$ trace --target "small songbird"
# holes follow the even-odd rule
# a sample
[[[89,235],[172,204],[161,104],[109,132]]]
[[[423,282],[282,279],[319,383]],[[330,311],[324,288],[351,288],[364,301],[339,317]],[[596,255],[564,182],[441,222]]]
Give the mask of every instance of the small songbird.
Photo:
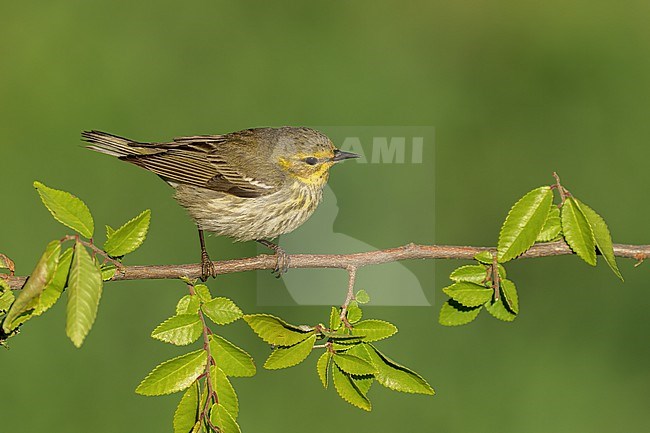
[[[216,276],[215,268],[206,251],[203,232],[207,231],[230,237],[237,241],[255,240],[275,251],[277,258],[276,272],[279,276],[289,266],[287,253],[269,240],[295,230],[310,217],[322,199],[322,190],[328,180],[329,170],[336,163],[359,155],[337,149],[329,138],[320,132],[307,127],[281,127],[277,128],[255,128],[222,135],[193,136],[181,137],[165,143],[143,143],[95,130],[82,132],[82,139],[90,144],[87,148],[119,158],[155,173],[175,189],[175,199],[185,207],[198,226],[201,248],[202,280]]]

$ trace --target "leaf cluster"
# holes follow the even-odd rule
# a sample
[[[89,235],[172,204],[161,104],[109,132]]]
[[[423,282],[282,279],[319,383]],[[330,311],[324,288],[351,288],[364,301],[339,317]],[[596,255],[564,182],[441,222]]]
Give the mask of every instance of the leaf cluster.
[[[150,211],[145,211],[116,230],[110,230],[102,250],[96,246],[93,238],[95,230],[94,220],[86,204],[79,198],[67,192],[50,188],[39,182],[33,183],[43,203],[57,221],[74,230],[77,233],[49,243],[23,288],[15,298],[12,293],[3,288],[0,297],[0,316],[1,324],[0,343],[17,334],[20,326],[30,319],[44,313],[56,303],[64,291],[67,291],[67,304],[66,333],[75,346],[80,347],[95,321],[102,292],[103,282],[113,277],[121,257],[136,250],[144,241],[149,227]],[[69,243],[73,244],[64,248]]]
[[[519,301],[515,283],[506,278],[506,271],[502,264],[518,257],[526,252],[537,242],[546,242],[564,240],[576,255],[590,265],[595,266],[598,251],[616,276],[623,280],[615,259],[611,235],[603,218],[591,208],[575,197],[561,185],[558,178],[557,184],[534,189],[526,194],[512,206],[502,226],[498,240],[496,254],[486,251],[475,256],[477,264],[462,266],[453,271],[449,278],[455,283],[442,290],[450,298],[442,305],[438,321],[445,326],[453,326],[466,324],[474,320],[484,307],[495,318],[505,321],[513,321],[519,312]],[[554,204],[554,191],[558,193],[560,201],[558,205]]]
[[[323,351],[316,362],[316,371],[319,379],[326,389],[332,381],[337,394],[345,401],[368,412],[372,406],[367,395],[374,381],[394,391],[432,395],[434,391],[431,387],[420,375],[394,361],[380,351],[373,343],[393,336],[398,331],[396,326],[386,321],[375,319],[362,320],[363,314],[359,304],[370,301],[366,291],[359,291],[354,300],[345,310],[332,306],[328,325],[304,326],[292,325],[277,317],[266,314],[257,314],[245,315],[244,319],[255,333],[264,341],[270,344],[273,349],[263,366],[268,369],[280,369],[295,366],[306,360],[313,351],[319,349]]]

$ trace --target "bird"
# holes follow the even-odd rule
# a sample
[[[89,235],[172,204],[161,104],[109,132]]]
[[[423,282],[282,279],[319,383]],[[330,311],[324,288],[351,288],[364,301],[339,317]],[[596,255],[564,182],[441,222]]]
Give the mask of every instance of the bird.
[[[256,241],[274,251],[276,256],[275,275],[280,276],[289,268],[289,258],[285,251],[271,240],[299,228],[313,213],[323,198],[322,191],[328,180],[330,167],[346,159],[359,158],[357,154],[338,149],[326,135],[312,128],[284,126],[253,128],[220,135],[199,135],[178,137],[168,142],[141,142],[96,130],[82,131],[82,138],[88,149],[112,156],[155,173],[175,190],[174,197],[186,210],[197,225],[201,251],[201,278],[204,282],[210,277],[216,277],[217,273],[205,246],[204,231],[228,237],[236,241]]]

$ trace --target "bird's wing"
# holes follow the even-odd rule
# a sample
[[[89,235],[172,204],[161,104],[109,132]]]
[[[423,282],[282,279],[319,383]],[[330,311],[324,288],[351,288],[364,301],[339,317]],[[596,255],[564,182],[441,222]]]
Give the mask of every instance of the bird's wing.
[[[168,182],[186,184],[249,198],[257,197],[275,192],[283,183],[282,174],[268,161],[255,161],[259,156],[255,149],[251,149],[248,141],[226,136],[194,136],[178,138],[169,143],[137,144],[149,151],[156,149],[160,152],[123,156],[122,159],[156,173]],[[263,179],[255,171],[261,162],[266,168]]]

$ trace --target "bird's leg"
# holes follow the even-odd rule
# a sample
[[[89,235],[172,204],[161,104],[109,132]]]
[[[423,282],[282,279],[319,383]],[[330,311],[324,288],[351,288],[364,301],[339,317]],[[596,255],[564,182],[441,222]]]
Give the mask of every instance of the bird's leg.
[[[209,277],[215,277],[217,276],[215,267],[208,254],[207,250],[205,246],[204,234],[202,229],[198,229],[199,238],[200,242],[201,250],[201,279],[204,283]]]
[[[271,272],[276,275],[276,278],[280,278],[282,275],[288,271],[290,263],[290,258],[288,254],[279,246],[267,240],[262,239],[256,241],[259,243],[274,251],[277,259],[275,269]]]

